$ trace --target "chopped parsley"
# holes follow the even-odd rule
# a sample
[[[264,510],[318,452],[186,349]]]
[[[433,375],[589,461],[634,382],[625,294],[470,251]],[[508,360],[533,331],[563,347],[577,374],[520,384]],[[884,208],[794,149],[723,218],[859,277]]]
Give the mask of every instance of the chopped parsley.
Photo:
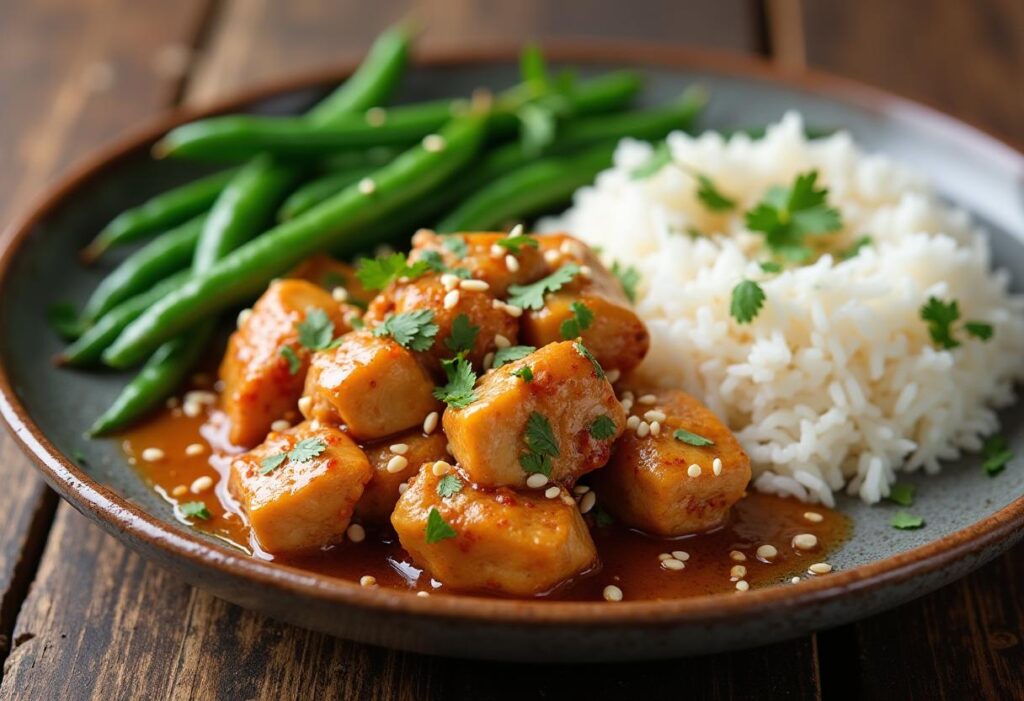
[[[440,253],[434,250],[425,250],[420,253],[418,260],[421,261],[427,265],[429,269],[435,272],[445,272],[447,267]]]
[[[297,326],[299,344],[311,350],[324,350],[331,344],[334,338],[334,323],[323,309],[316,307],[307,307],[305,317]]]
[[[559,449],[550,423],[547,418],[538,412],[533,411],[528,418],[524,434],[524,440],[527,450],[520,455],[519,461],[525,472],[530,473],[539,473],[550,476],[553,467],[550,458],[559,456]]]
[[[463,238],[458,235],[442,235],[443,244],[451,253],[460,258],[465,258],[468,254],[468,246]]]
[[[589,428],[590,435],[597,440],[606,440],[614,437],[616,432],[616,424],[608,415],[600,415],[591,424]]]
[[[348,322],[353,329],[359,330],[365,328],[365,323],[361,316],[356,315],[352,315],[348,320]]]
[[[497,241],[498,246],[504,248],[514,254],[518,254],[523,247],[537,248],[539,244],[536,238],[530,235],[520,234],[521,235],[507,236],[502,238]]]
[[[850,247],[838,253],[838,258],[841,260],[847,260],[858,255],[861,249],[871,244],[872,242],[872,237],[868,235],[862,235],[853,242]]]
[[[472,349],[480,330],[479,326],[471,324],[469,317],[463,313],[455,317],[452,324],[450,335],[445,340],[446,347],[456,354],[463,352],[467,352]]]
[[[416,351],[426,351],[432,346],[439,327],[435,324],[433,310],[423,309],[388,316],[382,324],[373,330],[374,336],[379,337],[389,336],[405,348]]]
[[[520,378],[525,382],[528,383],[532,381],[534,377],[532,369],[529,365],[525,365],[510,372],[511,374]]]
[[[713,441],[707,438],[681,428],[675,430],[672,435],[674,439],[692,446],[698,447],[702,447],[714,445]]]
[[[510,296],[506,303],[520,308],[538,310],[543,308],[545,294],[557,291],[572,280],[580,271],[580,267],[574,263],[567,263],[560,268],[544,278],[528,285],[514,285],[509,287]]]
[[[672,154],[666,142],[662,141],[656,145],[649,160],[642,165],[634,169],[631,173],[631,178],[635,180],[646,179],[651,177],[658,173],[662,168],[672,162]]]
[[[696,176],[698,184],[697,196],[707,209],[718,212],[730,211],[736,207],[736,201],[726,196],[719,191],[711,179],[707,176],[698,173]]]
[[[758,263],[762,271],[768,273],[779,273],[784,269],[780,263],[772,261],[765,261]]]
[[[982,341],[987,341],[991,339],[994,333],[994,329],[992,325],[988,323],[972,321],[965,324],[965,329],[968,334]]]
[[[794,262],[805,262],[813,252],[805,243],[805,237],[833,233],[842,227],[841,217],[838,210],[827,205],[826,201],[828,190],[816,188],[817,170],[797,175],[792,186],[788,188],[775,186],[769,189],[760,203],[746,213],[746,225],[750,230],[763,233],[768,247],[775,253]]]
[[[994,476],[1003,470],[1008,463],[1014,456],[1012,451],[1009,447],[1005,437],[997,434],[989,437],[983,445],[982,454],[983,459],[982,468],[989,476]]]
[[[619,281],[622,287],[624,292],[631,303],[635,303],[636,299],[636,288],[640,281],[640,274],[638,270],[632,266],[624,267],[620,265],[618,261],[613,261],[611,271]]]
[[[302,362],[292,347],[288,345],[280,346],[279,355],[287,361],[289,372],[292,375],[296,375],[300,370]]]
[[[432,544],[444,540],[456,537],[457,533],[454,528],[445,521],[436,507],[432,507],[429,513],[425,530],[425,539],[427,544]]]
[[[957,300],[945,302],[933,296],[920,308],[920,316],[926,323],[933,342],[938,348],[948,350],[955,348],[961,345],[954,335],[954,325],[960,318],[960,312]],[[965,323],[964,328],[968,334],[983,341],[989,341],[994,334],[994,327],[987,322],[971,321]]]
[[[406,257],[400,253],[395,253],[385,257],[370,259],[360,259],[356,275],[365,288],[372,290],[384,289],[393,281],[401,277],[416,278],[427,272],[430,268],[427,262],[421,260],[409,266]]]
[[[902,506],[908,507],[913,505],[915,489],[913,485],[905,483],[896,483],[891,486],[889,495],[885,499]]]
[[[614,519],[604,508],[598,505],[592,510],[595,525],[599,527],[606,527],[611,525],[614,523]]]
[[[183,503],[179,505],[182,514],[187,518],[197,518],[201,520],[209,520],[211,515],[205,503],[198,501]]]
[[[894,515],[890,521],[890,525],[895,528],[903,530],[912,530],[920,528],[924,525],[924,519],[920,517],[901,510]]]
[[[573,346],[579,355],[588,360],[589,360],[593,367],[595,376],[601,379],[605,379],[606,375],[602,367],[597,359],[592,353],[582,342],[577,340],[573,342]]]
[[[448,379],[446,385],[435,388],[433,394],[435,398],[446,403],[450,407],[458,409],[464,408],[477,399],[473,390],[477,379],[470,362],[460,354],[453,359],[440,361]]]
[[[266,456],[260,462],[261,467],[260,473],[264,475],[268,474],[276,469],[289,459],[297,463],[304,463],[322,454],[326,449],[326,444],[321,438],[308,438],[298,442],[290,451]]]
[[[592,325],[594,318],[593,312],[583,303],[577,300],[572,302],[571,307],[572,317],[564,320],[560,326],[560,332],[563,339],[568,340],[579,337],[581,333]]]
[[[464,485],[462,481],[457,475],[449,473],[442,476],[436,486],[436,493],[443,498],[448,498],[461,491]]]
[[[753,280],[745,279],[736,285],[732,290],[730,308],[730,315],[740,324],[750,323],[759,313],[765,301],[765,293],[759,284]]]
[[[492,365],[492,369],[496,369],[508,363],[524,358],[535,351],[536,347],[523,345],[521,346],[512,346],[496,350]]]

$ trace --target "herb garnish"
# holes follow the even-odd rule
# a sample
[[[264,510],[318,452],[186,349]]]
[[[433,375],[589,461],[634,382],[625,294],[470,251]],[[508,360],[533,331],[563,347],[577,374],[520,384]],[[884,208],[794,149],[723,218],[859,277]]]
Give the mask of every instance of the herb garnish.
[[[427,262],[421,260],[409,266],[406,257],[400,253],[395,253],[388,256],[374,259],[360,259],[356,275],[365,288],[373,290],[383,289],[393,281],[401,277],[416,278],[427,272],[430,268]]]
[[[982,469],[990,476],[994,476],[1003,470],[1008,463],[1014,456],[1013,452],[1009,448],[1008,444],[1004,436],[996,434],[987,438],[983,446],[982,453],[983,460]]]
[[[425,530],[425,539],[427,544],[432,544],[444,540],[456,537],[458,533],[445,521],[436,507],[432,507],[429,513]]]
[[[603,508],[598,504],[592,511],[594,518],[595,525],[599,527],[605,527],[614,524],[614,518]]]
[[[632,266],[624,267],[620,265],[618,261],[613,261],[611,271],[619,281],[622,287],[624,292],[631,303],[635,303],[636,299],[636,288],[640,281],[640,274],[638,270]]]
[[[674,439],[692,446],[701,447],[714,445],[714,441],[707,438],[680,428],[675,430],[672,435]]]
[[[662,141],[655,146],[650,158],[647,162],[633,170],[630,175],[632,179],[637,180],[646,179],[651,177],[658,173],[662,168],[672,162],[672,154],[666,142]]]
[[[719,191],[713,182],[708,176],[701,174],[697,174],[696,177],[698,184],[697,196],[707,209],[718,212],[730,211],[736,207],[736,201],[726,196]]]
[[[924,524],[924,519],[905,511],[899,511],[891,519],[890,524],[892,527],[903,530],[911,530],[921,528]]]
[[[753,280],[745,279],[736,285],[732,291],[730,307],[730,315],[740,324],[746,324],[753,320],[759,313],[765,301],[765,293],[759,284]]]
[[[577,353],[586,359],[589,360],[593,367],[595,376],[599,379],[605,379],[606,375],[602,367],[597,359],[592,353],[582,342],[577,340],[573,342],[573,346]]]
[[[292,347],[288,345],[280,346],[279,355],[283,357],[287,362],[290,375],[296,375],[300,370],[302,362]]]
[[[389,336],[405,348],[416,351],[426,351],[432,346],[439,327],[435,324],[433,310],[423,309],[388,316],[382,324],[373,330],[373,335],[377,337]]]
[[[525,472],[530,473],[540,473],[550,477],[552,469],[551,457],[559,457],[559,449],[550,423],[547,418],[538,412],[533,411],[528,418],[524,434],[527,450],[520,455],[519,461]]]
[[[594,314],[585,304],[577,300],[572,302],[570,306],[573,314],[571,318],[565,319],[560,326],[560,332],[563,339],[568,340],[579,337],[583,331],[590,327],[594,319]]]
[[[477,378],[469,361],[460,354],[453,359],[441,361],[442,367],[447,377],[448,383],[441,387],[436,387],[433,392],[434,397],[453,408],[464,408],[477,399],[474,391],[473,391]]]
[[[991,324],[983,322],[972,321],[965,324],[965,329],[968,334],[983,341],[991,340],[995,330]]]
[[[496,244],[500,247],[504,248],[514,254],[518,254],[523,247],[536,248],[540,245],[534,236],[522,234],[517,235],[507,236],[497,240]]]
[[[444,246],[452,253],[459,258],[465,258],[468,254],[468,246],[464,239],[458,235],[450,234],[442,236]]]
[[[572,280],[580,271],[580,267],[574,263],[567,263],[560,268],[544,278],[528,285],[514,285],[509,287],[510,296],[506,303],[525,309],[539,310],[543,308],[545,294],[557,291]]]
[[[751,230],[763,233],[768,247],[775,253],[793,262],[803,262],[811,256],[812,251],[805,243],[805,237],[830,233],[841,229],[842,223],[839,211],[826,205],[827,188],[816,189],[817,174],[815,169],[797,176],[792,186],[788,188],[775,186],[769,189],[760,203],[746,213],[746,226]]]
[[[464,485],[461,479],[455,474],[450,473],[442,476],[436,486],[436,493],[443,498],[448,498],[461,491]]]
[[[890,492],[886,499],[899,505],[908,507],[913,505],[915,489],[913,485],[906,483],[895,483],[890,488]]]
[[[260,473],[264,475],[268,474],[280,466],[289,459],[297,463],[305,463],[323,453],[326,449],[326,444],[321,438],[308,438],[298,442],[289,452],[273,454],[264,457],[260,462],[261,467]]]
[[[589,428],[590,435],[597,440],[606,440],[614,437],[616,430],[616,424],[608,415],[600,415],[591,424]]]
[[[850,247],[838,253],[838,258],[841,260],[847,260],[858,255],[858,254],[862,248],[871,244],[872,242],[872,237],[868,235],[862,235],[853,242]]]
[[[425,250],[420,253],[418,260],[426,264],[431,271],[442,273],[448,269],[440,253],[434,250]]]
[[[763,262],[759,262],[759,265],[762,271],[768,273],[779,273],[784,269],[780,263],[772,261],[765,261]]]
[[[506,364],[523,358],[534,352],[536,348],[532,346],[521,345],[517,346],[512,346],[496,350],[492,365],[492,369],[496,369]]]
[[[304,319],[297,324],[298,338],[300,344],[311,350],[322,350],[326,348],[332,343],[334,336],[334,323],[323,309],[316,307],[308,307]]]
[[[445,340],[445,346],[455,353],[466,352],[472,349],[480,330],[480,326],[472,325],[467,314],[462,313],[455,317],[452,324],[450,335]]]
[[[193,502],[180,503],[179,507],[183,515],[188,518],[197,518],[203,520],[209,520],[211,515],[205,503],[198,501]]]
[[[519,377],[525,382],[528,383],[532,381],[534,377],[532,369],[529,365],[525,365],[510,372],[513,375]]]
[[[960,312],[957,300],[944,302],[933,296],[920,308],[920,316],[926,323],[933,342],[938,348],[947,350],[955,348],[962,344],[954,337],[954,325],[960,318]],[[995,332],[992,325],[985,322],[971,321],[964,325],[965,331],[970,335],[983,341],[989,341]]]

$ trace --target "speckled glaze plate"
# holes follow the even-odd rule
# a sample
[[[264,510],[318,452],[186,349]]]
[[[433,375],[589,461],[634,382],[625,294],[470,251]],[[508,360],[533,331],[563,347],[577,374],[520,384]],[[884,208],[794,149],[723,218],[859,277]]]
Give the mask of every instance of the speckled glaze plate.
[[[1024,465],[1017,461],[995,479],[984,476],[974,456],[947,464],[940,476],[909,478],[920,486],[914,510],[928,521],[925,529],[898,532],[887,525],[893,510],[843,499],[838,507],[854,520],[852,539],[830,557],[837,572],[788,586],[662,602],[590,603],[498,600],[470,597],[419,598],[403,592],[366,587],[252,559],[175,521],[170,507],[125,463],[116,441],[86,441],[81,432],[120,389],[126,376],[56,371],[49,362],[61,343],[45,324],[47,306],[58,300],[83,299],[101,274],[78,266],[76,253],[115,213],[200,172],[194,164],[152,162],[147,148],[168,128],[198,116],[181,112],[124,139],[75,169],[7,232],[0,265],[0,412],[51,486],[80,511],[132,547],[220,597],[294,623],[359,641],[435,654],[523,661],[586,661],[658,658],[754,646],[861,618],[934,590],[998,555],[1024,535]],[[670,100],[695,81],[706,85],[713,97],[703,123],[721,129],[769,122],[794,109],[803,112],[809,124],[847,128],[868,150],[884,152],[931,176],[943,196],[972,212],[991,232],[994,260],[1011,271],[1019,289],[1024,283],[1024,158],[1020,151],[971,127],[923,107],[849,82],[820,75],[785,78],[762,63],[737,58],[646,47],[573,45],[550,48],[553,61],[581,65],[583,74],[629,65],[643,70],[649,79],[644,101]],[[436,56],[417,65],[400,97],[410,100],[463,94],[480,85],[501,88],[517,79],[514,48]],[[336,70],[239,96],[210,111],[298,112],[346,74]],[[1024,455],[1024,404],[1003,414],[1004,429],[1018,455]],[[77,466],[69,455],[85,456]]]

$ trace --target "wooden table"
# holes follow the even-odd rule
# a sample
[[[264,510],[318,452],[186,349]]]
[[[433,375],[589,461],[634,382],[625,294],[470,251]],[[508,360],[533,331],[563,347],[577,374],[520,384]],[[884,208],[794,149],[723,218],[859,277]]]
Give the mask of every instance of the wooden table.
[[[432,698],[805,698],[858,696],[868,698],[1024,698],[1024,545],[966,579],[911,604],[853,625],[765,648],[706,658],[618,666],[529,668],[436,659],[357,645],[281,624],[212,598],[147,563],[93,526],[47,490],[8,436],[0,432],[0,654],[4,660],[0,697],[11,698]],[[801,0],[719,0],[701,4],[672,0],[588,3],[584,0],[318,2],[314,0],[0,0],[0,221],[7,222],[71,162],[144,119],[179,103],[203,103],[242,86],[359,56],[379,28],[410,11],[427,23],[424,48],[530,37],[587,36],[648,39],[766,55],[791,71],[820,66],[929,102],[1024,144],[1024,4],[1017,0],[972,2]]]

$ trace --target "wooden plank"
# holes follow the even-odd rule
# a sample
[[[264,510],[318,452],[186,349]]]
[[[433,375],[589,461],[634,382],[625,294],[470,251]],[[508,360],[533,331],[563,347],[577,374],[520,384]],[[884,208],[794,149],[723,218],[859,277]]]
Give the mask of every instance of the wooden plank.
[[[171,75],[169,57],[188,41],[206,0],[163,0],[142,4],[128,0],[84,4],[71,0],[52,0],[36,3],[0,2],[0,101],[3,105],[3,125],[0,136],[0,222],[7,223],[42,191],[44,184],[75,159],[167,105],[180,75]],[[36,566],[56,502],[5,430],[0,432],[0,529],[0,659],[6,654],[14,619]]]

